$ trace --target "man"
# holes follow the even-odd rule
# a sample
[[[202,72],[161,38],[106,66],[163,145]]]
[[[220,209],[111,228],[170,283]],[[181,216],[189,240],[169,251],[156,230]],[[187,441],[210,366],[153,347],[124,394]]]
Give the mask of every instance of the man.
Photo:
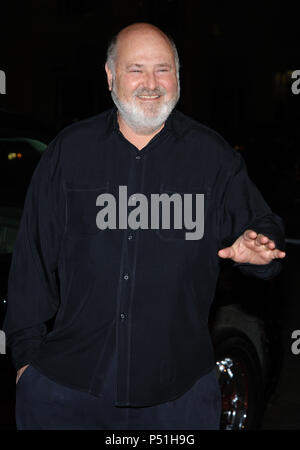
[[[109,87],[116,108],[66,128],[51,142],[35,172],[28,190],[21,224],[15,247],[9,279],[8,309],[4,327],[18,373],[16,413],[18,428],[181,429],[218,429],[220,416],[220,393],[215,374],[213,352],[207,325],[208,316],[218,276],[220,258],[230,258],[237,267],[245,273],[266,279],[273,277],[281,270],[280,259],[285,256],[282,220],[272,212],[248,177],[243,159],[218,134],[173,109],[179,99],[179,60],[174,44],[163,32],[150,24],[138,23],[124,28],[111,43],[105,68]],[[157,208],[149,213],[147,200],[154,194],[161,196],[162,219]],[[197,226],[191,216],[195,210],[203,231],[187,238],[188,231]],[[49,332],[45,323],[55,316],[54,326]]]

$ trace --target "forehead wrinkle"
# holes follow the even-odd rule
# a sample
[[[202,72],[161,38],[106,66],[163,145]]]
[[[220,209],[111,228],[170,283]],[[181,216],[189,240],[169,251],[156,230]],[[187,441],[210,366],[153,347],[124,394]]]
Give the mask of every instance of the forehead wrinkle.
[[[127,70],[128,69],[131,67],[135,67],[142,68],[148,65],[147,64],[147,63],[145,64],[130,62],[125,66]],[[161,63],[154,63],[153,66],[156,67],[165,67],[170,68],[173,66],[167,62],[163,62]]]

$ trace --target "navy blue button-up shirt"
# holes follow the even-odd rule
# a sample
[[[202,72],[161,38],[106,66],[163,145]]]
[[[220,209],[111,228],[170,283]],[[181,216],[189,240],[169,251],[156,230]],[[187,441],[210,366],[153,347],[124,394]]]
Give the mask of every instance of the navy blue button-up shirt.
[[[275,241],[279,249],[284,249],[284,234],[282,220],[272,212],[248,176],[243,158],[216,133],[176,110],[169,116],[163,129],[140,151],[119,132],[116,112],[115,108],[67,127],[52,141],[40,160],[28,189],[22,218],[14,250],[8,285],[8,306],[4,327],[16,369],[29,362],[58,383],[99,396],[113,355],[117,355],[117,380],[115,406],[147,406],[170,400],[187,391],[198,378],[213,368],[215,363],[208,327],[208,317],[219,273],[218,250],[233,243],[247,228],[262,232]],[[158,227],[124,226],[134,205],[118,207],[119,186],[127,188],[127,195],[142,194],[150,201],[151,194],[181,194],[203,194],[204,206],[202,217],[204,227],[201,239],[186,239],[186,228],[175,226],[171,219],[170,227],[163,227],[160,220]],[[97,200],[103,194],[111,194],[116,200],[116,227],[99,228],[96,218],[101,208]],[[266,265],[234,264],[243,272],[266,279],[275,276],[282,268],[279,259]],[[55,316],[53,328],[49,331],[44,323]]]

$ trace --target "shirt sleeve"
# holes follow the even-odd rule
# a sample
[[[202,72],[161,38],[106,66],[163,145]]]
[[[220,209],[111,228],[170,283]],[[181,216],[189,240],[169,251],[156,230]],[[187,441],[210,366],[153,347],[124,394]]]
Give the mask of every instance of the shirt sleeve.
[[[232,245],[236,239],[248,229],[252,229],[258,233],[262,233],[274,241],[277,248],[284,251],[285,247],[284,224],[281,218],[270,209],[256,186],[249,177],[244,159],[237,151],[234,157],[234,164],[227,181],[223,196],[221,200],[220,212],[220,249]],[[270,263],[259,265],[247,263],[234,263],[233,265],[246,275],[253,276],[263,279],[270,279],[278,275],[283,267],[280,259],[274,259]]]
[[[56,313],[59,303],[59,292],[57,280],[57,268],[61,242],[64,228],[64,196],[63,192],[61,170],[59,166],[59,143],[53,140],[43,154],[35,170],[26,194],[23,212],[13,252],[11,265],[8,279],[7,308],[3,327],[6,334],[7,344],[11,351],[12,361],[17,370],[31,361],[38,351],[40,345],[47,332],[46,321],[51,319]]]

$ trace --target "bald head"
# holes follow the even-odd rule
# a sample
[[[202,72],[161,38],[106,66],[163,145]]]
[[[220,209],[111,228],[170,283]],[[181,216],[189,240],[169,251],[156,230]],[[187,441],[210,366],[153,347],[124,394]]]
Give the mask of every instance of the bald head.
[[[114,75],[116,65],[120,56],[126,52],[133,50],[133,46],[140,45],[141,49],[148,45],[155,45],[161,48],[164,47],[171,54],[174,59],[176,70],[177,78],[179,78],[179,59],[176,47],[172,39],[156,26],[148,23],[135,23],[124,28],[116,35],[112,39],[108,47],[107,54],[107,64]]]
[[[147,23],[135,23],[133,24],[128,26],[124,28],[117,34],[117,38],[121,40],[126,38],[127,37],[130,39],[135,37],[139,37],[139,35],[146,36],[144,35],[150,34],[158,36],[168,42],[168,38],[164,32],[157,27],[151,24]]]

